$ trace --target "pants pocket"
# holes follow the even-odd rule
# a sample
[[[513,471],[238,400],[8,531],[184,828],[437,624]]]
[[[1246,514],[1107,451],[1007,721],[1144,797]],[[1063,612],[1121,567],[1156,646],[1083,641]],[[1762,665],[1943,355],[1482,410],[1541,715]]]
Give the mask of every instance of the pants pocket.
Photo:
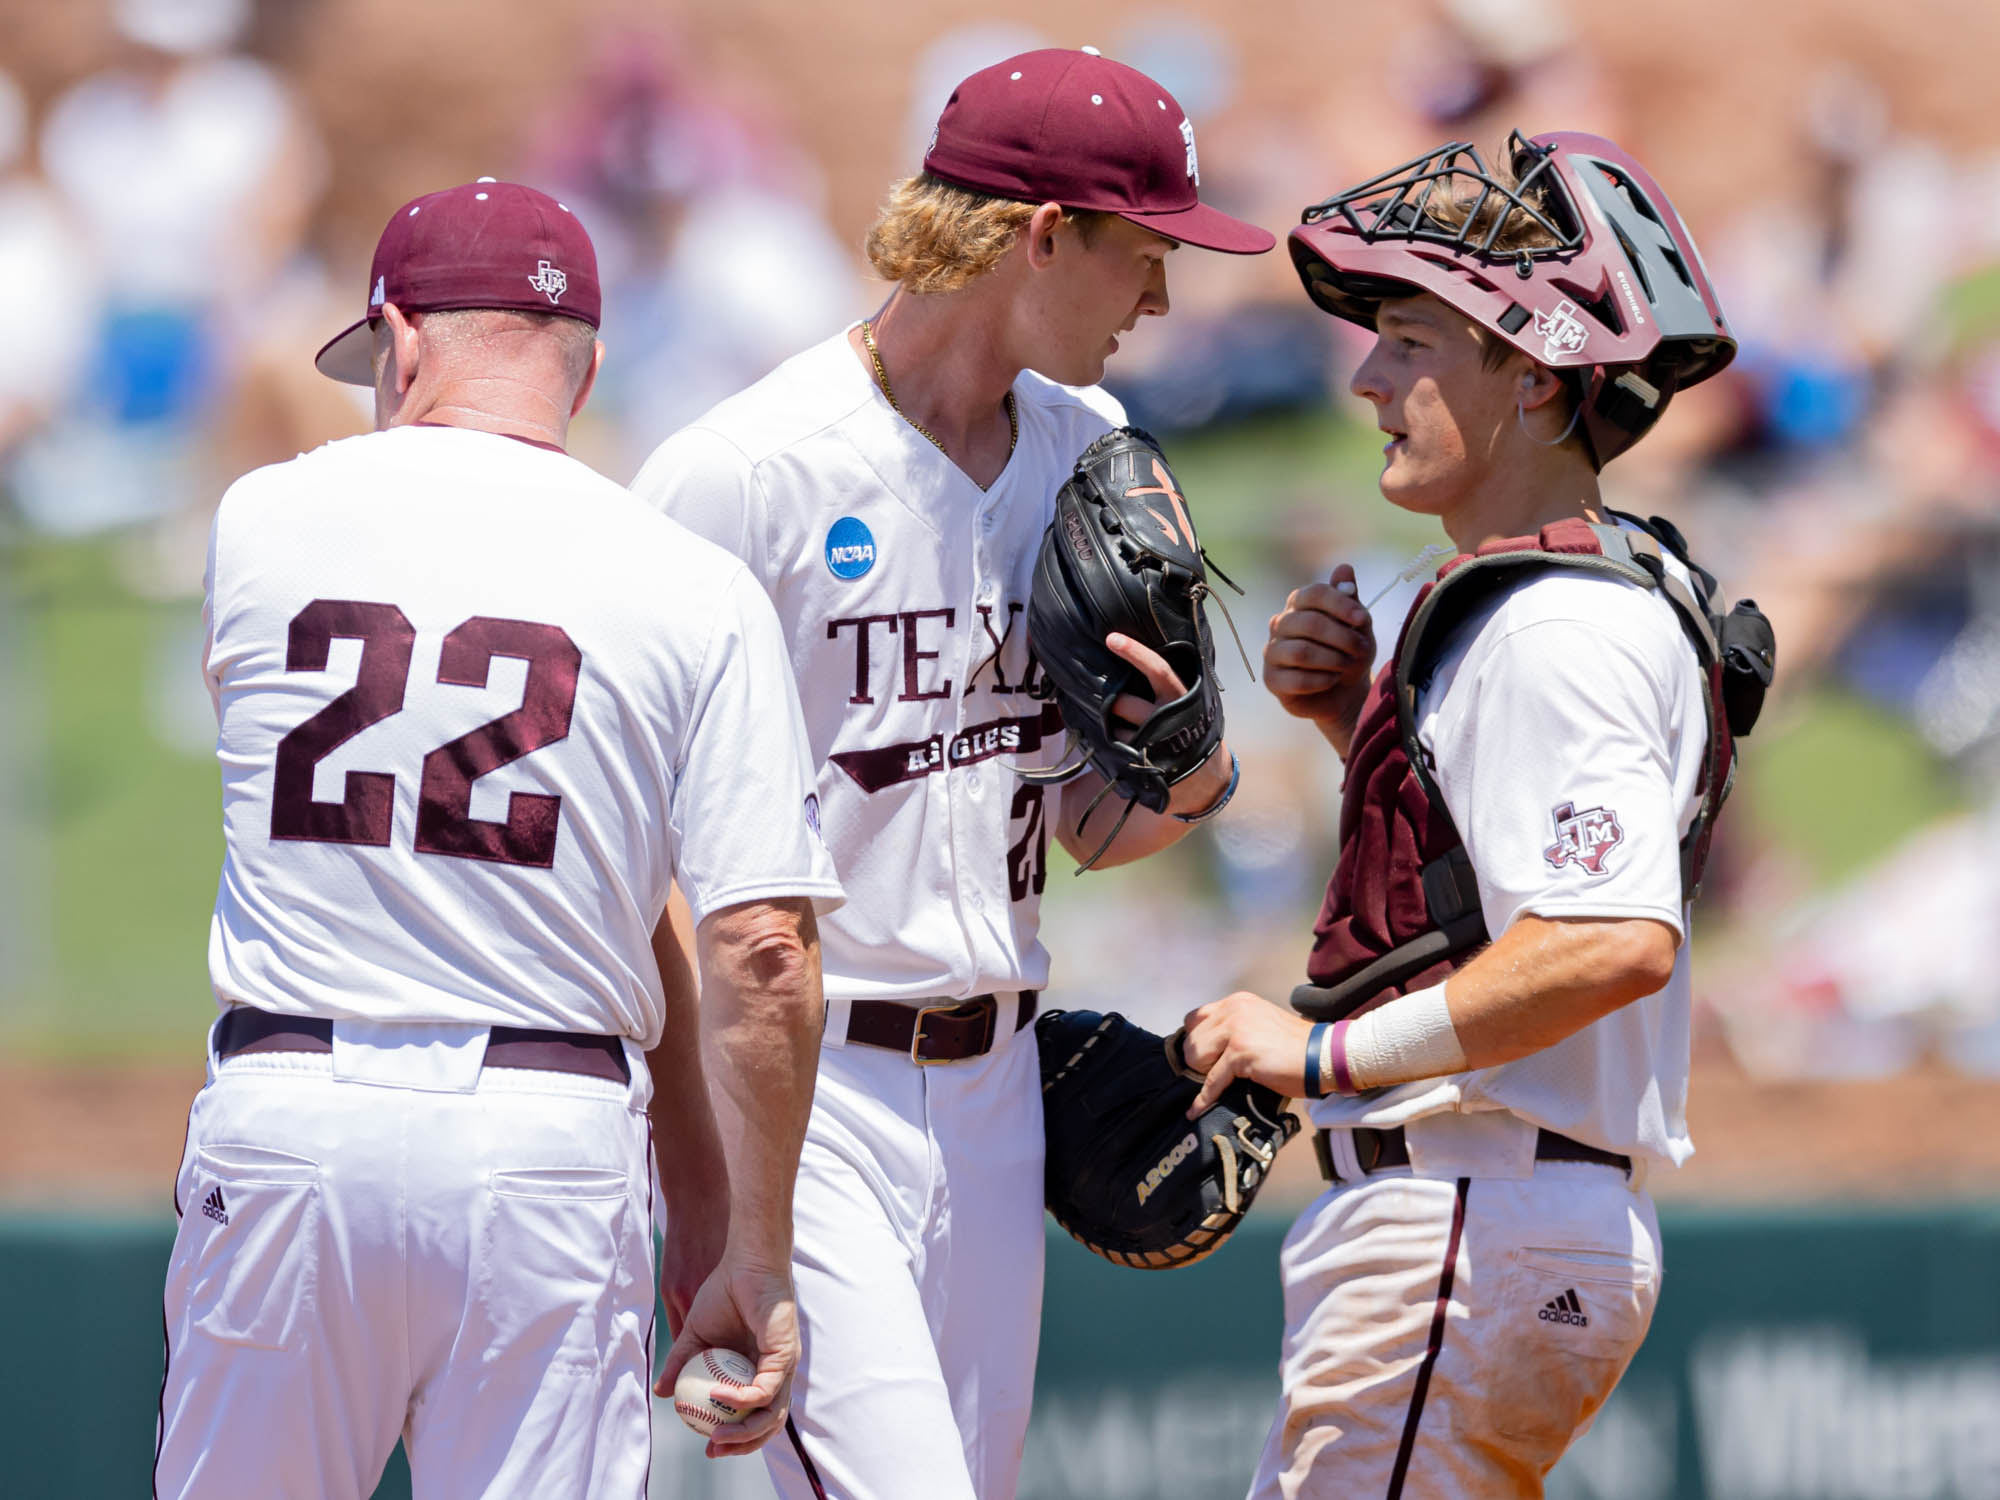
[[[633,1186],[619,1171],[589,1168],[543,1168],[491,1172],[474,1300],[482,1327],[473,1346],[474,1357],[488,1363],[519,1361],[532,1368],[594,1373],[601,1365],[622,1289],[621,1267]]]
[[[1506,1372],[1494,1371],[1487,1414],[1494,1431],[1517,1446],[1523,1459],[1542,1469],[1551,1466],[1609,1396],[1645,1336],[1657,1296],[1659,1272],[1653,1263],[1622,1252],[1570,1247],[1524,1247],[1513,1250],[1503,1292],[1498,1331],[1506,1354]]]
[[[274,1350],[292,1349],[313,1316],[316,1293],[319,1227],[319,1166],[310,1160],[266,1147],[218,1144],[197,1149],[181,1230],[182,1241],[192,1240],[187,1304],[194,1329],[221,1342]]]

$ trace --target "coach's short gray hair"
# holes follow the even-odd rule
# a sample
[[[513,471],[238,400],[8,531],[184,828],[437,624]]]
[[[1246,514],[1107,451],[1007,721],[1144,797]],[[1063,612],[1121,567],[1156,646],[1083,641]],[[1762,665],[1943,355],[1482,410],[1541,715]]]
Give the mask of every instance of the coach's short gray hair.
[[[545,334],[555,340],[561,352],[564,372],[573,386],[581,382],[591,367],[597,332],[581,320],[564,314],[496,309],[439,310],[424,314],[419,335],[437,349],[455,354],[473,351],[507,334],[528,331]]]

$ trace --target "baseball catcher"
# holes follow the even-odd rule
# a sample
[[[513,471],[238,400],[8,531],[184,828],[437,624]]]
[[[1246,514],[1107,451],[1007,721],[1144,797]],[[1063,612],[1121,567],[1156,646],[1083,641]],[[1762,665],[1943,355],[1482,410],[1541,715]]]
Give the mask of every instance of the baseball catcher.
[[[1236,587],[1210,562],[1196,537],[1183,496],[1156,440],[1141,428],[1116,427],[1086,447],[1060,491],[1037,559],[1027,613],[1030,647],[1043,672],[1043,694],[1054,701],[1081,755],[1051,769],[1020,772],[1029,782],[1059,783],[1094,768],[1106,782],[1081,819],[1085,823],[1115,790],[1127,805],[1109,834],[1078,870],[1089,869],[1112,842],[1135,803],[1157,813],[1166,808],[1169,789],[1204,765],[1223,740],[1223,720],[1211,637],[1202,606],[1210,594],[1209,571]],[[1136,730],[1125,724],[1122,710],[1149,691],[1141,672],[1105,644],[1115,632],[1159,653],[1186,687],[1180,696],[1155,704]]]
[[[1282,1393],[1249,1500],[1378,1493],[1410,1500],[1542,1500],[1545,1476],[1601,1409],[1646,1336],[1660,1293],[1664,1252],[1647,1180],[1686,1161],[1692,993],[1688,924],[1714,825],[1777,660],[1768,621],[1747,601],[1730,610],[1674,525],[1611,510],[1599,474],[1651,430],[1676,394],[1724,370],[1737,346],[1687,226],[1647,169],[1613,142],[1576,131],[1512,138],[1499,161],[1455,141],[1306,208],[1289,244],[1307,296],[1374,336],[1349,383],[1386,439],[1378,485],[1385,502],[1438,520],[1454,554],[1418,595],[1378,673],[1374,621],[1345,563],[1297,589],[1271,624],[1263,682],[1287,712],[1312,722],[1345,763],[1338,854],[1293,1009],[1239,991],[1189,1015],[1184,1055],[1208,1077],[1198,1104],[1243,1077],[1306,1099],[1327,1194],[1305,1211],[1285,1242]]]
[[[1115,1013],[1049,1011],[1036,1021],[1046,1133],[1045,1198],[1049,1212],[1073,1238],[1107,1260],[1139,1269],[1167,1269],[1192,1264],[1217,1250],[1246,1214],[1278,1151],[1300,1128],[1286,1098],[1261,1085],[1239,1079],[1193,1120],[1188,1116],[1202,1077],[1187,1068],[1180,1051],[1182,1032],[1165,1039]]]

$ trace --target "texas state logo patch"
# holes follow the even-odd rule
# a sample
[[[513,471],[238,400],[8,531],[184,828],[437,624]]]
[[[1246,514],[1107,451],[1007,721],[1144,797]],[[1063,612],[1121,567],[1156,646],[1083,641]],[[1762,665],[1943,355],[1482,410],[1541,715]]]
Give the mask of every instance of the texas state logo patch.
[[[867,573],[876,562],[876,546],[869,528],[857,518],[848,515],[836,521],[826,534],[825,553],[827,566],[836,577],[846,580],[856,579]]]
[[[1615,811],[1605,807],[1595,807],[1579,812],[1573,803],[1563,803],[1552,809],[1557,841],[1543,852],[1546,862],[1557,871],[1574,864],[1588,876],[1597,877],[1608,873],[1605,862],[1608,855],[1623,840],[1623,831]]]

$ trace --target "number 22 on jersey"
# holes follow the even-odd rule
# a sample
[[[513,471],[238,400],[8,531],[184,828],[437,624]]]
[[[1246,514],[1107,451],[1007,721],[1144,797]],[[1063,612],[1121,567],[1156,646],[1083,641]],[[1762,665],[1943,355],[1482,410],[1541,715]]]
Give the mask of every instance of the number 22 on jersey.
[[[527,662],[522,706],[428,752],[422,764],[414,844],[417,852],[544,868],[554,865],[561,797],[514,791],[505,821],[476,820],[469,815],[473,783],[480,777],[568,736],[583,654],[562,628],[544,624],[476,615],[445,635],[438,673],[439,683],[485,688],[492,657],[505,655]],[[314,772],[319,761],[365,729],[402,711],[416,634],[403,610],[392,604],[320,599],[306,606],[289,624],[286,671],[326,671],[333,638],[357,639],[362,649],[355,684],[281,738],[276,755],[271,817],[271,838],[381,846],[391,843],[396,777],[380,771],[348,771],[341,802],[320,802],[313,799]]]

